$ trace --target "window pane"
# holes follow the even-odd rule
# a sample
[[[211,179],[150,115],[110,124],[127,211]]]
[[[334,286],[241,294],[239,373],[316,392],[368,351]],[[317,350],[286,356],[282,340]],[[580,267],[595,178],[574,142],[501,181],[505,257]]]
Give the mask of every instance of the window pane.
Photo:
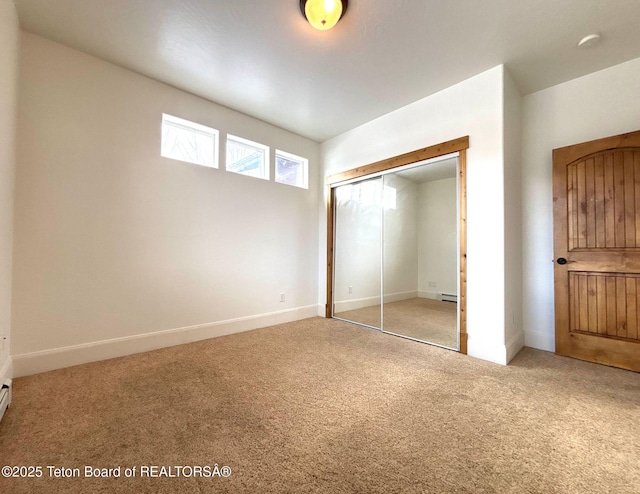
[[[266,146],[233,136],[228,135],[227,139],[226,156],[226,169],[232,172],[265,179],[269,179],[268,160],[268,147]]]
[[[308,188],[308,160],[282,151],[276,150],[275,181],[281,183],[304,188]]]
[[[161,155],[168,158],[211,167],[217,167],[217,149],[218,131],[214,129],[192,122],[169,115],[163,113]]]

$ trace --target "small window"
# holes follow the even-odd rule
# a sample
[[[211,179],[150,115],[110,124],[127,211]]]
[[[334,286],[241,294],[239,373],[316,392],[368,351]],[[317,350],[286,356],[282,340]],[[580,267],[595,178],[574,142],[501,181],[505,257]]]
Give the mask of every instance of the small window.
[[[308,160],[304,158],[278,150],[276,150],[276,157],[275,178],[276,182],[303,188],[308,188]]]
[[[218,168],[218,130],[170,115],[163,113],[162,131],[161,156],[172,159],[196,164],[209,167]]]
[[[231,135],[227,135],[226,154],[226,170],[236,173],[269,180],[269,147],[252,141]]]

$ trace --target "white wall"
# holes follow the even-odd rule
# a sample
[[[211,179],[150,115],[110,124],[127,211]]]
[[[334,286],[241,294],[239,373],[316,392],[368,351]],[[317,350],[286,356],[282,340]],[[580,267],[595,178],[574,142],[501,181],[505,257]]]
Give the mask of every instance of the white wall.
[[[10,343],[13,234],[13,206],[14,194],[16,123],[17,98],[18,56],[19,30],[14,2],[5,0],[0,2],[0,380],[12,376],[11,359],[9,355]]]
[[[522,326],[522,186],[521,168],[522,143],[522,98],[509,73],[505,69],[503,106],[504,120],[504,180],[505,206],[504,213],[505,235],[505,314],[507,361],[511,360],[524,345],[524,334]]]
[[[523,260],[523,321],[526,345],[551,351],[555,349],[553,293],[552,149],[640,129],[640,58],[523,97],[522,197],[523,203],[522,228]]]
[[[325,176],[431,145],[469,135],[470,147],[468,154],[468,228],[468,351],[470,355],[501,363],[507,363],[507,351],[505,343],[505,270],[503,135],[503,91],[504,69],[499,66],[379,118],[323,143],[321,149]],[[322,255],[320,274],[320,292],[324,294],[324,264],[326,260]]]
[[[382,178],[372,181],[350,184],[336,189],[336,223],[335,240],[334,293],[335,303],[334,310],[336,314],[346,311],[380,304],[381,289],[381,239],[382,225],[381,202]]]
[[[413,182],[394,174],[390,174],[383,177],[385,187],[390,187],[396,190],[396,208],[386,207],[384,211],[384,288],[385,302],[391,302],[418,297],[418,186]]]
[[[458,290],[458,238],[457,179],[451,178],[423,183],[419,184],[418,203],[419,240],[418,245],[418,284],[420,295],[430,298],[438,298],[442,293],[457,294]],[[429,286],[430,282],[436,283],[435,287]]]
[[[312,141],[37,36],[23,32],[21,37],[18,161],[16,180],[14,284],[12,351],[17,375],[224,334],[317,314],[318,203],[319,145]],[[160,130],[162,111],[272,146],[310,159],[309,191],[160,157]],[[280,292],[286,293],[286,302],[280,303]]]

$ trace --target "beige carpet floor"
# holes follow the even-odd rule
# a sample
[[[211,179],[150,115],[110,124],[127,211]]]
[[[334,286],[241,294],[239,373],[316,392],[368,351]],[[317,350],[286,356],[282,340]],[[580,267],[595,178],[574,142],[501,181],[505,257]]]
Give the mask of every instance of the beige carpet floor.
[[[73,367],[15,380],[13,404],[0,424],[0,465],[52,465],[69,468],[150,466],[225,465],[232,469],[228,478],[49,478],[46,469],[43,478],[0,478],[0,493],[176,492],[272,493],[637,493],[640,485],[640,374],[579,361],[525,348],[509,366],[500,366],[436,347],[393,337],[340,321],[315,318],[303,321],[107,361]]]
[[[457,333],[457,304],[425,298],[415,298],[384,304],[384,330],[390,332],[451,348],[458,348]],[[380,305],[342,312],[335,315],[340,318],[375,327],[380,327]]]

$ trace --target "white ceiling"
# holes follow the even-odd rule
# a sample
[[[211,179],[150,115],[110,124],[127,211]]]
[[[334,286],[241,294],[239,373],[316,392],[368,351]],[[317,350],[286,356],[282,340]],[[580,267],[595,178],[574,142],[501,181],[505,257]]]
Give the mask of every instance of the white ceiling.
[[[433,161],[429,159],[425,164],[404,170],[394,172],[394,174],[418,184],[428,182],[436,181],[453,178],[457,177],[457,158],[445,158],[447,159]]]
[[[640,56],[640,0],[351,0],[345,16],[332,31],[315,31],[301,16],[298,0],[15,0],[22,28],[151,77],[320,142],[504,62],[524,95]],[[592,31],[602,34],[602,43],[587,49],[578,49],[577,42]]]

